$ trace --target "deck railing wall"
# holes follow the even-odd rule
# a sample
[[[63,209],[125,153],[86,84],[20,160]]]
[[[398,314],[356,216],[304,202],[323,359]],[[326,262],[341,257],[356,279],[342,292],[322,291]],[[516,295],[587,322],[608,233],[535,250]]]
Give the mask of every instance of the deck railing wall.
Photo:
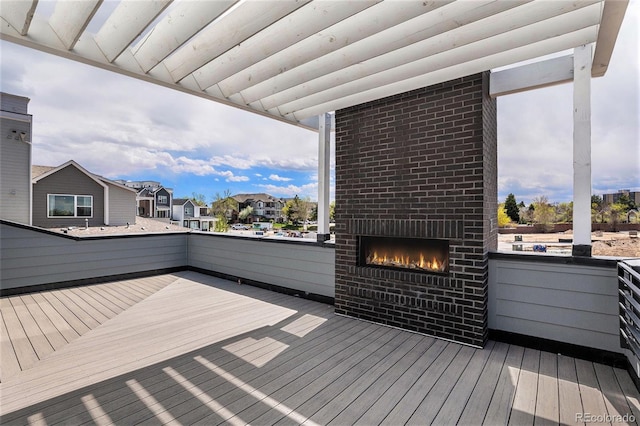
[[[135,235],[94,238],[75,238],[61,235],[31,227],[0,223],[0,273],[1,287],[3,291],[24,287],[40,286],[54,283],[79,281],[135,273],[159,271],[183,267],[187,264],[187,233],[169,234]]]
[[[509,255],[492,255],[489,265],[489,287],[488,320],[490,329],[620,353],[617,270],[615,261],[596,259],[580,261],[567,257]]]
[[[226,236],[204,233],[191,233],[188,242],[188,266],[231,276],[286,288],[305,293],[333,298],[335,294],[335,251],[332,244],[289,240]]]

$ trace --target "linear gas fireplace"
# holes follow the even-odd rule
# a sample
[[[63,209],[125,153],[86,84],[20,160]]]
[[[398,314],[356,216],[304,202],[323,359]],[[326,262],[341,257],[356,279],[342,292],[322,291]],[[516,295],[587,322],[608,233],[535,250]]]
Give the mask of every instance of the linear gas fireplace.
[[[422,273],[449,274],[449,244],[447,240],[434,239],[391,237],[365,236],[358,236],[358,266],[386,268]]]

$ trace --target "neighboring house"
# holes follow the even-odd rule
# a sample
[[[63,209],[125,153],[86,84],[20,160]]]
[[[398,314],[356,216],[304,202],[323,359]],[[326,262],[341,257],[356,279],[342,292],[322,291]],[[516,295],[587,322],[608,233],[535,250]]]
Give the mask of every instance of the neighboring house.
[[[136,198],[137,204],[137,212],[138,216],[144,217],[165,219],[169,221],[172,215],[172,208],[173,190],[162,186],[160,182],[154,181],[130,181],[118,180],[117,182],[131,188],[137,190],[137,194]]]
[[[184,198],[179,198],[177,199],[173,199],[172,214],[172,220],[180,224],[185,227],[196,230],[207,231],[211,230],[214,226],[215,218],[210,216],[208,208],[205,206],[197,206],[192,200]]]
[[[89,172],[77,163],[72,160],[56,167],[40,166],[32,166],[33,211],[32,218],[32,225],[46,228],[76,226],[100,226],[104,225],[119,226],[129,223],[134,224],[136,215],[136,193],[134,189]]]
[[[0,137],[1,141],[0,150],[0,218],[24,224],[31,224],[31,202],[32,198],[31,173],[32,149],[31,145],[32,125],[32,116],[27,113],[27,106],[30,100],[25,97],[4,93],[0,93]]]
[[[238,210],[239,212],[249,206],[252,207],[253,211],[247,220],[248,222],[261,221],[274,221],[280,223],[284,222],[285,217],[282,211],[285,205],[284,200],[277,198],[265,193],[259,193],[255,194],[238,194],[231,197],[238,202]]]

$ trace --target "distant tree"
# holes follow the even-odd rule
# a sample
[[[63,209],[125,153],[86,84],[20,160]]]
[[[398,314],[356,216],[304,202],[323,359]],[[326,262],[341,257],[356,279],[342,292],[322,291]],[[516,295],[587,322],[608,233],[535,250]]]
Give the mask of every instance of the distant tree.
[[[238,213],[238,218],[242,221],[244,222],[253,212],[253,207],[251,206],[247,206]]]
[[[316,204],[312,207],[309,219],[313,221],[317,221],[318,219],[318,205]]]
[[[238,204],[237,201],[232,198],[229,190],[227,189],[222,196],[217,192],[212,203],[212,213],[217,219],[215,227],[215,232],[227,232],[229,227],[228,222],[228,215],[236,209]]]
[[[292,223],[295,225],[302,223],[309,219],[310,213],[311,215],[312,203],[307,199],[302,199],[296,195],[293,199],[287,201],[283,209],[283,213],[287,219],[287,221]]]
[[[511,223],[511,219],[508,215],[503,205],[499,205],[498,208],[497,213],[498,227],[502,228],[506,227]]]
[[[533,214],[535,210],[535,208],[532,203],[527,207],[523,202],[519,203],[521,204],[519,211],[520,222],[518,223],[523,223],[530,224],[534,222]]]
[[[615,233],[617,230],[617,225],[621,222],[626,220],[627,207],[625,204],[615,203],[608,206],[608,210],[607,214],[609,221],[612,225],[612,229]]]
[[[197,206],[207,206],[206,198],[203,194],[192,192],[192,196],[188,198],[193,201]]]
[[[562,202],[557,205],[555,214],[556,216],[555,222],[560,223],[572,223],[573,217],[573,202]]]
[[[608,210],[606,205],[603,201],[602,197],[596,195],[592,195],[591,200],[591,209],[592,223],[598,223],[598,217],[599,219],[599,223],[604,223],[607,210]]]
[[[621,205],[624,206],[626,212],[633,209],[636,209],[637,207],[634,201],[626,194],[622,194],[618,199],[616,203]]]
[[[533,214],[534,223],[540,225],[542,232],[547,232],[551,231],[553,224],[555,213],[555,209],[550,205],[546,196],[541,196],[535,198],[532,203],[534,207]]]
[[[518,223],[520,219],[519,214],[519,210],[517,202],[515,197],[513,193],[509,193],[505,200],[504,207],[506,213],[512,221]]]
[[[335,201],[334,201],[330,203],[329,208],[329,214],[330,222],[335,222]]]

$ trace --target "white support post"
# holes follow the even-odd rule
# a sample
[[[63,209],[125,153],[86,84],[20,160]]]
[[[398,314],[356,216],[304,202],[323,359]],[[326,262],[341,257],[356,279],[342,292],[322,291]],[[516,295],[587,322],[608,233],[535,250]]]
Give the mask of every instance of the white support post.
[[[574,48],[574,75],[573,154],[573,243],[572,255],[577,256],[591,256],[591,106],[590,91],[592,60],[592,44]]]
[[[330,144],[331,118],[330,114],[326,113],[319,116],[319,134],[318,169],[318,226],[317,241],[321,242],[330,239],[329,219],[330,177]]]

